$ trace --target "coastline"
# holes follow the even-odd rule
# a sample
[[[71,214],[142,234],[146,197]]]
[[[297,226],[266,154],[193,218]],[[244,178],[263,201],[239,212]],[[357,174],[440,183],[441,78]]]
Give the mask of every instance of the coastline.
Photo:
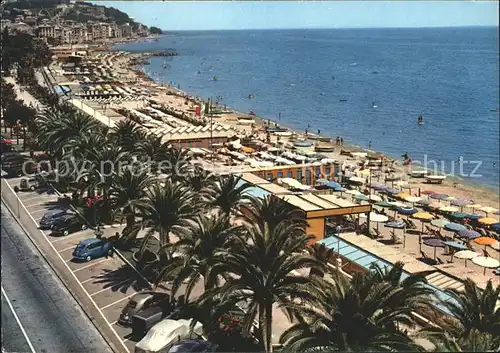
[[[432,184],[430,185],[422,183],[420,179],[406,178],[410,184],[415,184],[415,188],[428,189],[452,195],[458,198],[467,198],[472,200],[476,203],[487,204],[497,208],[500,202],[499,195],[500,188],[468,179],[448,175],[443,184]],[[146,72],[145,65],[130,64],[125,66],[129,71],[133,72],[138,79],[147,85],[164,86],[166,95],[175,96],[183,102],[189,97],[189,100],[198,104],[204,104],[203,99],[177,87],[173,87],[167,83],[168,80],[164,75],[163,80],[157,80]],[[342,150],[348,150],[354,152],[365,152],[383,155],[386,160],[392,161],[396,161],[396,173],[408,176],[408,168],[401,165],[401,158],[392,157],[386,153],[368,149],[349,142],[342,146]],[[255,121],[255,125],[262,131],[269,120],[272,126],[277,125],[287,129],[301,139],[307,139],[304,133],[290,127],[280,121],[257,116],[253,117]],[[227,107],[233,113],[215,117],[213,121],[219,121],[226,124],[232,125],[239,130],[245,127],[237,124],[237,116],[246,117],[250,114]],[[142,60],[151,60],[152,53],[131,52],[120,49],[116,49],[116,46],[123,43],[114,42],[109,44],[107,51],[112,52],[125,52],[130,57],[138,58]],[[331,157],[340,161],[345,161],[349,159],[342,157],[336,148],[335,152],[331,153]],[[414,170],[423,169],[423,166],[414,165],[410,168]],[[163,36],[152,36],[152,38],[141,38],[141,40],[149,40]],[[189,114],[182,103],[177,106],[181,110],[185,110]],[[334,148],[336,143],[330,143]],[[218,104],[217,108],[224,108]],[[138,41],[126,41],[129,43]],[[307,148],[300,148],[306,151]],[[308,134],[313,136],[316,134]]]

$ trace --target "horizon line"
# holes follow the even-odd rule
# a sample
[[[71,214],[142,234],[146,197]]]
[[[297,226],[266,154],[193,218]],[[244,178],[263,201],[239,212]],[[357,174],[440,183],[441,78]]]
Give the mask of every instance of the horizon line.
[[[267,28],[222,28],[214,29],[216,28],[198,29],[160,29],[164,32],[176,32],[199,31],[246,31],[250,30],[263,31],[270,30],[268,31],[277,30],[354,30],[352,29],[361,30],[386,29],[437,29],[435,28],[443,29],[447,28],[451,29],[458,28],[494,28],[498,29],[498,26],[492,25],[458,25],[454,26],[446,25],[443,26],[437,25],[435,26],[411,27],[399,27],[401,26],[393,27],[301,27]]]

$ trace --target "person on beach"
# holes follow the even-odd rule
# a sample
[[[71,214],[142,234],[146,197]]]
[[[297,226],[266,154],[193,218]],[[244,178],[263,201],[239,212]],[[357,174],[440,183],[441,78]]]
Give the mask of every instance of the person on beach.
[[[306,137],[308,134],[308,130],[306,127],[305,132]]]
[[[371,149],[372,143],[373,142],[369,141],[368,148]]]
[[[317,131],[318,136],[319,134],[320,136],[321,131],[319,128]]]
[[[340,136],[340,145],[343,146],[344,140],[342,136]]]

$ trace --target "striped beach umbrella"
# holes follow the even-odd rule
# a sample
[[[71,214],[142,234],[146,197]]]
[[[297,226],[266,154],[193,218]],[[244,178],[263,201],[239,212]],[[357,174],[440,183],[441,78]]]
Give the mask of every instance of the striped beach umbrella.
[[[482,235],[478,232],[470,229],[464,229],[457,232],[458,237],[467,239],[472,240],[480,237]]]

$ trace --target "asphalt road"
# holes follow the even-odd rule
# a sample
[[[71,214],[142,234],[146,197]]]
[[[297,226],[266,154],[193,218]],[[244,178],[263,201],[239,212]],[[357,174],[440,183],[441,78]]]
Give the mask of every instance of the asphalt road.
[[[2,351],[8,352],[65,353],[80,352],[113,353],[100,334],[30,240],[9,211],[2,202],[1,213],[1,257],[2,279],[1,284],[2,294],[1,298],[2,320]]]

